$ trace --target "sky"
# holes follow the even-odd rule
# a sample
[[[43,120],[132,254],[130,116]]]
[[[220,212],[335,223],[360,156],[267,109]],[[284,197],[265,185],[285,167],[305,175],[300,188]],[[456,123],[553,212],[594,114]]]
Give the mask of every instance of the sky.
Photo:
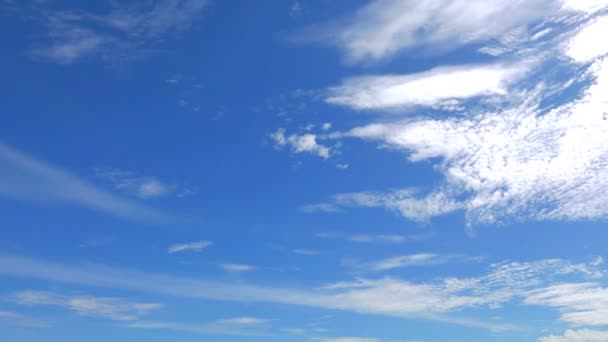
[[[444,342],[608,342],[608,230],[608,38],[608,0],[276,0],[272,1],[218,0],[0,0],[0,89],[0,340],[15,342],[111,341]]]

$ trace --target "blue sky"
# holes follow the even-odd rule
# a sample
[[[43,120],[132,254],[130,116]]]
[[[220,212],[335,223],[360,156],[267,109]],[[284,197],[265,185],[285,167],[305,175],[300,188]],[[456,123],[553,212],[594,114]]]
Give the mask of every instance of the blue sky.
[[[8,341],[169,341],[467,342],[476,341],[608,342],[608,283],[606,272],[608,157],[608,2],[604,0],[450,0],[290,1],[145,0],[119,1],[1,0],[0,9],[2,116],[0,139],[0,339]]]

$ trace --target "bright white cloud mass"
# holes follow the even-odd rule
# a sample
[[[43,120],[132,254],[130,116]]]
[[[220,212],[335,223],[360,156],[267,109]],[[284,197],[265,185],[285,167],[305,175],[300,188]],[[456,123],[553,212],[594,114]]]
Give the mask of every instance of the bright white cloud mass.
[[[0,217],[0,341],[38,342],[42,341],[419,342],[608,342],[608,229],[608,0],[417,0],[307,1],[131,0],[78,1],[60,0],[0,0],[1,39]]]
[[[341,207],[384,207],[397,211],[406,217],[421,221],[457,210],[465,210],[469,224],[505,222],[525,220],[596,220],[608,217],[608,199],[603,190],[608,183],[608,150],[605,143],[608,132],[608,106],[605,98],[608,91],[608,63],[605,39],[599,38],[607,18],[601,15],[597,17],[576,19],[570,30],[548,39],[558,57],[544,56],[532,45],[522,57],[529,60],[535,54],[536,69],[543,69],[515,82],[508,92],[500,85],[510,69],[493,69],[488,73],[476,67],[461,66],[457,71],[437,69],[427,75],[383,78],[364,78],[347,82],[345,86],[332,90],[339,93],[328,98],[329,102],[350,106],[356,109],[380,109],[411,104],[438,106],[445,100],[485,94],[496,94],[485,100],[468,102],[459,109],[464,115],[441,117],[412,112],[412,118],[372,123],[334,134],[332,138],[354,138],[378,142],[382,147],[406,152],[410,161],[440,160],[435,169],[445,177],[442,185],[425,193],[416,188],[397,191],[342,194],[333,196],[331,205],[337,210]],[[412,5],[407,1],[392,1],[396,3]],[[561,76],[556,78],[555,71],[561,71]],[[501,6],[489,6],[493,10]]]
[[[531,23],[537,23],[548,19],[552,20],[570,15],[585,14],[596,11],[606,5],[606,1],[549,0],[510,1],[492,0],[452,0],[441,2],[429,0],[416,1],[412,0],[373,0],[350,17],[324,27],[319,39],[330,39],[344,51],[348,60],[354,62],[364,62],[368,60],[375,60],[391,56],[405,49],[420,48],[436,53],[473,43],[480,43],[509,34],[521,27]]]

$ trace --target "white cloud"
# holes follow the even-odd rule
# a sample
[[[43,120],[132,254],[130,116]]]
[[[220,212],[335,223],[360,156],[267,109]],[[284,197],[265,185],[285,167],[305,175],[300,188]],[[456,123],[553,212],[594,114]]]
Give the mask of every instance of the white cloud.
[[[561,320],[570,324],[577,326],[608,326],[608,288],[605,288],[595,283],[584,283],[580,284],[572,284],[556,285],[534,291],[528,294],[524,303],[528,304],[559,308],[561,313]]]
[[[569,41],[566,51],[566,54],[571,58],[577,62],[583,63],[590,62],[604,55],[608,54],[608,43],[605,38],[605,35],[608,30],[608,16],[604,16],[598,18],[587,24]]]
[[[254,266],[243,264],[225,263],[218,265],[225,271],[235,273],[247,272],[255,270],[257,268]]]
[[[98,177],[111,183],[114,188],[142,199],[158,199],[180,191],[182,193],[188,189],[180,189],[180,185],[166,183],[155,177],[146,177],[137,175],[133,172],[117,169],[102,169],[96,168],[95,172]]]
[[[192,242],[180,244],[174,244],[168,247],[168,253],[172,254],[175,253],[191,251],[194,252],[199,252],[208,247],[212,244],[211,242],[207,241],[195,241],[197,242]]]
[[[19,313],[8,311],[0,311],[0,323],[6,324],[7,323],[13,325],[22,327],[35,328],[41,328],[48,327],[48,323],[32,319],[23,315]]]
[[[38,4],[41,8],[38,12],[44,15],[41,19],[46,27],[48,38],[46,42],[39,44],[32,49],[32,53],[35,57],[47,59],[58,63],[67,64],[75,63],[88,57],[99,57],[109,59],[124,59],[140,53],[146,48],[153,45],[167,34],[188,28],[207,4],[207,0],[160,0],[150,4],[140,2],[120,7],[115,5],[110,7],[105,14],[98,14],[76,8],[59,11],[53,11],[47,8],[42,2]]]
[[[321,338],[317,339],[318,341],[323,342],[380,342],[380,340],[376,338],[371,338],[351,337],[333,337],[329,338]]]
[[[347,236],[347,240],[354,242],[361,243],[371,243],[392,244],[399,244],[404,243],[408,241],[408,237],[401,235],[376,235],[360,234],[362,235],[357,235]]]
[[[61,203],[70,203],[107,213],[117,217],[134,221],[151,222],[164,222],[169,218],[156,211],[120,198],[93,186],[64,171],[37,160],[6,145],[0,144],[0,195],[27,201]]]
[[[17,304],[30,306],[45,305],[56,306],[64,308],[83,316],[98,317],[121,321],[134,321],[151,312],[164,307],[160,304],[150,303],[132,303],[119,298],[109,298],[86,296],[67,296],[51,292],[29,291],[23,291],[15,294],[14,299]]]
[[[287,136],[285,135],[286,129],[281,128],[274,132],[270,136],[277,148],[282,148],[286,146],[290,146],[292,153],[308,153],[316,155],[324,159],[327,159],[331,156],[332,152],[331,148],[322,145],[317,142],[318,136],[312,133],[308,133],[300,135],[294,134]]]
[[[421,253],[419,254],[415,254],[398,256],[358,265],[359,268],[374,272],[385,271],[400,268],[439,265],[449,261],[450,257],[447,257],[435,254],[427,253]]]
[[[516,29],[575,11],[584,14],[594,11],[607,5],[607,1],[583,1],[582,5],[570,0],[537,0],[515,1],[489,0],[450,0],[439,3],[432,0],[374,0],[358,10],[354,15],[329,25],[305,32],[307,36],[312,36],[319,40],[328,41],[343,49],[349,62],[358,62],[373,61],[391,56],[403,50],[415,48],[433,52],[447,50],[468,44],[485,42],[508,34]]]
[[[75,267],[28,259],[0,257],[0,274],[21,277],[41,279],[54,282],[139,291],[186,298],[287,304],[406,318],[428,319],[498,331],[512,329],[511,325],[467,319],[465,310],[476,308],[498,309],[503,305],[521,299],[523,304],[557,308],[566,315],[587,312],[594,303],[600,305],[606,301],[607,291],[599,285],[587,282],[603,277],[602,268],[594,259],[590,263],[577,264],[558,259],[551,259],[532,262],[507,262],[491,265],[487,273],[475,278],[444,277],[428,282],[420,283],[394,278],[366,279],[341,282],[310,290],[298,290],[286,288],[257,286],[243,284],[212,282],[199,279],[161,275],[121,269],[115,269],[105,266],[86,265]],[[586,302],[574,302],[567,296],[560,300],[558,296],[537,297],[544,292],[553,294],[556,287],[569,285],[573,291],[560,293],[574,293],[584,287],[586,295]],[[118,314],[118,317],[129,318],[141,312],[127,304],[126,309],[102,311],[104,315]],[[51,296],[52,302],[58,302],[62,305],[72,305],[64,295],[58,300]],[[121,303],[101,301],[102,303],[123,308]],[[450,317],[457,312],[458,318]],[[143,307],[147,310],[156,307]]]
[[[538,342],[601,342],[608,341],[608,331],[597,331],[586,329],[581,330],[568,330],[561,336],[557,336],[553,335],[539,338]]]
[[[424,222],[435,216],[451,212],[462,208],[462,204],[449,197],[449,195],[442,192],[437,192],[424,197],[417,197],[418,190],[413,189],[404,189],[400,190],[385,192],[370,192],[346,193],[334,195],[331,203],[323,203],[308,205],[303,207],[304,212],[336,212],[343,208],[355,207],[374,208],[384,208],[395,211],[412,220]]]
[[[385,207],[396,210],[405,216],[417,220],[421,220],[464,208],[470,223],[481,222],[490,223],[513,219],[556,220],[589,220],[605,218],[608,214],[608,196],[602,191],[608,184],[608,152],[604,137],[608,135],[607,117],[608,107],[605,96],[608,91],[608,59],[597,59],[576,82],[586,82],[583,92],[570,102],[544,110],[541,104],[546,98],[560,94],[562,85],[556,92],[542,82],[537,88],[527,91],[522,101],[491,112],[472,112],[468,116],[437,119],[419,119],[402,122],[373,124],[353,129],[344,136],[380,141],[385,147],[406,151],[413,162],[437,158],[441,159],[436,168],[444,177],[444,184],[427,195],[419,197],[409,190],[396,192],[336,195],[334,202],[340,206]]]
[[[522,78],[529,66],[521,63],[517,65],[466,65],[450,67],[442,67],[418,74],[356,77],[346,80],[341,86],[330,88],[326,102],[361,110],[379,110],[397,109],[412,106],[425,106],[458,107],[458,100],[482,96],[496,95],[501,96],[507,95],[510,85]]]
[[[315,234],[317,238],[327,239],[335,238],[339,239],[343,239],[347,241],[355,243],[370,244],[384,244],[388,245],[393,244],[401,244],[406,242],[410,240],[416,240],[421,238],[421,236],[409,236],[393,234],[358,234],[352,235],[342,234],[334,232],[322,232]]]
[[[302,249],[296,249],[292,251],[295,253],[295,254],[309,256],[317,256],[321,254],[320,252],[316,250]]]
[[[171,330],[186,332],[198,334],[226,335],[245,336],[265,336],[269,334],[269,320],[250,317],[242,317],[240,318],[226,319],[204,324],[189,324],[173,322],[145,321],[140,321],[127,324],[126,327],[135,329]]]

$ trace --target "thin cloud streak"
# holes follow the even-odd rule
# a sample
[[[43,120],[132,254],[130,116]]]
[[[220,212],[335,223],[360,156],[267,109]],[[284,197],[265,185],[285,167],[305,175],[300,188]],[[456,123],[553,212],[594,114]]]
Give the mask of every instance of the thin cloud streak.
[[[0,144],[0,195],[10,198],[25,201],[47,203],[67,203],[106,213],[122,219],[144,223],[159,223],[166,222],[170,217],[156,210],[122,199],[83,181],[65,171],[35,159],[4,144]]]
[[[363,279],[332,284],[313,290],[296,289],[216,282],[202,279],[169,276],[97,265],[84,264],[75,266],[64,265],[24,258],[0,257],[0,275],[40,279],[53,282],[137,291],[147,293],[199,299],[247,302],[262,302],[313,307],[413,319],[426,319],[498,331],[511,330],[512,326],[462,318],[449,317],[451,313],[479,307],[498,308],[517,299],[523,299],[523,304],[556,308],[565,314],[562,319],[568,321],[568,317],[585,311],[589,321],[584,321],[585,317],[577,317],[578,321],[589,323],[604,312],[593,305],[599,301],[608,301],[608,290],[593,282],[604,276],[598,260],[584,264],[574,264],[563,260],[553,259],[524,263],[508,262],[492,265],[488,273],[477,278],[447,278],[431,283],[414,283],[394,278]],[[586,282],[575,283],[548,298],[535,296],[535,291],[541,293],[559,284],[563,286],[568,284],[559,282],[564,276],[571,280],[575,275]],[[582,284],[586,284],[586,292],[590,294],[583,302],[571,302],[567,300]]]

